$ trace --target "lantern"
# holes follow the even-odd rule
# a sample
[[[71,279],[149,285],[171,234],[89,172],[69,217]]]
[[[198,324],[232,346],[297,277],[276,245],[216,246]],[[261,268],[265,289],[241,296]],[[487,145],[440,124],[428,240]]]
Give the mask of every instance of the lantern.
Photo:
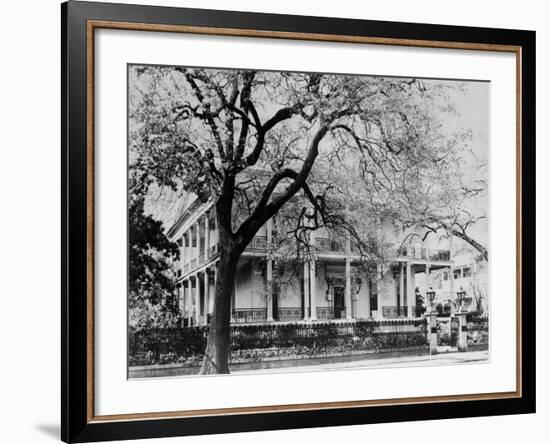
[[[462,306],[465,299],[466,293],[466,291],[461,287],[459,291],[457,291],[457,295],[458,303],[459,306],[462,310]]]
[[[436,293],[431,286],[430,288],[426,293],[426,294],[429,299],[430,303],[434,303],[433,302],[435,298]]]

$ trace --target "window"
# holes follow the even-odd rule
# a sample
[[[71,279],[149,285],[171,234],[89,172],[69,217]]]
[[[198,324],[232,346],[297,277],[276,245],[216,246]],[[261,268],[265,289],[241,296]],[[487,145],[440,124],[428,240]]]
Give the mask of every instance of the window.
[[[462,276],[462,269],[455,269],[453,272],[454,279],[458,279],[462,277],[461,274]]]
[[[443,280],[446,281],[449,279],[449,274],[446,270],[444,273],[443,271]]]
[[[471,267],[464,267],[463,270],[463,277],[471,277]]]

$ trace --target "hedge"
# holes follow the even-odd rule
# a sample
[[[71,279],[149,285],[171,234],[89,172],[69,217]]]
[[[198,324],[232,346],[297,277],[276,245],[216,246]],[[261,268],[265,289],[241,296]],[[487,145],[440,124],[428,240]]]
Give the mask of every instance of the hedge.
[[[362,321],[343,323],[287,324],[239,325],[231,327],[231,360],[244,358],[257,359],[262,356],[282,355],[305,356],[363,351],[367,352],[427,346],[425,321],[411,320],[413,321]],[[153,328],[129,332],[129,366],[177,363],[185,365],[199,365],[205,349],[208,327],[204,326],[182,328]]]

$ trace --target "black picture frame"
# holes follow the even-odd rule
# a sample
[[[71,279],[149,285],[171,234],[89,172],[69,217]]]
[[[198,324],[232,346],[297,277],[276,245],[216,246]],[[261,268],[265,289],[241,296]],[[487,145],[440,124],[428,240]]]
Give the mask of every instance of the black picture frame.
[[[529,31],[375,21],[146,6],[70,1],[61,5],[62,139],[61,179],[62,191],[62,310],[61,439],[66,442],[83,442],[300,428],[529,413],[535,412],[535,101],[535,32]],[[521,278],[518,291],[522,296],[520,310],[519,379],[521,393],[517,396],[492,399],[478,399],[362,406],[262,412],[246,412],[186,417],[153,417],[146,419],[96,420],[90,412],[94,402],[90,398],[90,378],[93,368],[88,358],[93,331],[93,318],[88,295],[90,291],[90,243],[89,221],[94,208],[90,208],[89,158],[87,148],[90,142],[87,80],[90,75],[87,43],[90,20],[131,23],[188,26],[285,33],[362,37],[397,42],[401,40],[431,42],[440,42],[434,46],[453,47],[454,43],[488,45],[507,45],[517,47],[521,60],[518,73],[521,79],[519,116],[521,123],[519,141],[518,201],[520,205],[518,265]]]

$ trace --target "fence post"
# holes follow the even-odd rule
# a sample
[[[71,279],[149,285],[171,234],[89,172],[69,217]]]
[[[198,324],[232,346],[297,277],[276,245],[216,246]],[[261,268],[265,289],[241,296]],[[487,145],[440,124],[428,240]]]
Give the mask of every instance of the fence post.
[[[434,354],[438,352],[437,339],[437,311],[430,311],[429,318],[429,336],[430,354]]]
[[[465,352],[468,350],[467,337],[467,322],[466,313],[456,313],[458,321],[458,350],[461,352]]]

